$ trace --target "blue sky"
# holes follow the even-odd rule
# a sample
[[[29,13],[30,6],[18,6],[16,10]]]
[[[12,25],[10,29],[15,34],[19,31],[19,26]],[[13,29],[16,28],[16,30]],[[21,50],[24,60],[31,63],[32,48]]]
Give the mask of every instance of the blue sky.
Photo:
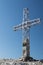
[[[30,30],[30,55],[34,58],[39,59],[43,59],[43,0],[0,0],[0,58],[16,58],[16,59],[22,56],[22,31],[18,31],[14,32],[13,30],[13,26],[18,25],[20,23],[22,23],[23,17],[23,8],[29,8],[29,17],[30,19],[41,18],[41,21],[39,25],[38,23],[35,27],[34,25]]]

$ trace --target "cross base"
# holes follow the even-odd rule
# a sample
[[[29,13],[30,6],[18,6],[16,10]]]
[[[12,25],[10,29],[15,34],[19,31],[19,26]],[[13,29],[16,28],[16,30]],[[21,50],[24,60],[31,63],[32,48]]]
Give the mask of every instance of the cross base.
[[[26,62],[29,61],[38,61],[36,59],[32,59],[34,58],[28,56],[28,57],[23,58],[25,57],[20,58],[20,61]]]

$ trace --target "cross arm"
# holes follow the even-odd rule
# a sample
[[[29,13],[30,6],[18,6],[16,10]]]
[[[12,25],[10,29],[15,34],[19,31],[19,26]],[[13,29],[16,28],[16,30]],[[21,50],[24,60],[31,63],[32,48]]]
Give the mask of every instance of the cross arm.
[[[19,25],[12,27],[14,28],[14,32],[15,31],[22,28],[22,24],[20,24]]]
[[[26,29],[30,27],[39,23],[40,22],[40,18],[38,18],[36,19],[23,22],[20,24],[16,26],[14,26],[14,31],[18,30],[19,29]]]
[[[39,23],[40,23],[40,18],[36,18],[38,19],[31,20],[31,26],[35,25]]]

